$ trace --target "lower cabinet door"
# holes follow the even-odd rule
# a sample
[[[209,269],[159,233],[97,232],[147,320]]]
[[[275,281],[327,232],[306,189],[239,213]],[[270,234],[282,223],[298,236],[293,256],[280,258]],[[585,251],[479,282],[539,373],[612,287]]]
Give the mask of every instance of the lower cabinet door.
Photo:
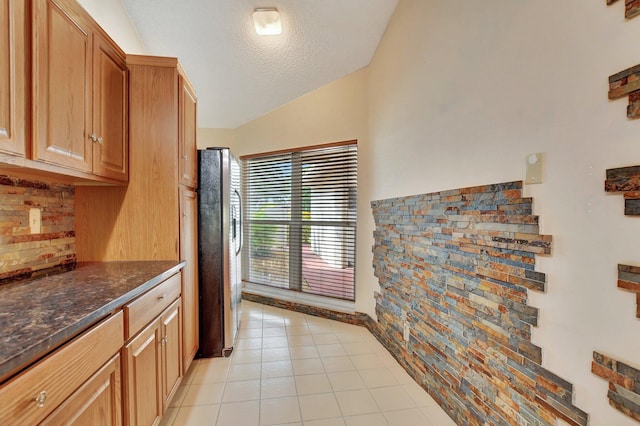
[[[127,420],[126,424],[133,426],[144,426],[157,425],[160,421],[162,414],[162,385],[161,381],[162,347],[161,321],[157,319],[150,324],[136,337],[124,347],[124,354],[125,400],[124,408]]]
[[[121,391],[121,359],[119,353],[109,361],[61,405],[44,420],[40,425],[72,425],[119,426],[123,424]]]
[[[183,321],[183,373],[186,373],[197,352],[199,343],[199,308],[198,285],[198,250],[197,227],[198,219],[197,194],[193,191],[181,186],[179,190],[181,199],[180,232],[180,258],[187,262],[182,271],[182,295]]]
[[[165,411],[168,407],[180,384],[182,376],[182,336],[181,330],[182,310],[181,299],[179,298],[161,315],[162,335],[162,342],[163,360],[162,365],[163,375],[163,407]]]

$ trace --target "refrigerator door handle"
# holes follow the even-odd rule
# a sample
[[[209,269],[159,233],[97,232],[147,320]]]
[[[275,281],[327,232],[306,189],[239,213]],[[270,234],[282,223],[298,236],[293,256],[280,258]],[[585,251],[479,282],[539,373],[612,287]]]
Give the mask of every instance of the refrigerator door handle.
[[[239,214],[238,219],[239,231],[239,242],[238,247],[236,251],[236,255],[239,255],[241,251],[243,243],[243,225],[242,221],[243,216],[242,207],[242,198],[238,190],[234,188],[234,191],[238,198],[239,204]]]

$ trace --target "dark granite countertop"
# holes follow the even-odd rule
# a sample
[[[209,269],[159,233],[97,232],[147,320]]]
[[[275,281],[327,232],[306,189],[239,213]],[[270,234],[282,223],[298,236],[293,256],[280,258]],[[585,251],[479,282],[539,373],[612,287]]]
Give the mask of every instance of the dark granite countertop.
[[[20,370],[120,308],[133,299],[176,273],[184,266],[184,262],[174,261],[128,261],[124,262],[96,262],[78,263],[72,271],[0,285],[0,383]]]

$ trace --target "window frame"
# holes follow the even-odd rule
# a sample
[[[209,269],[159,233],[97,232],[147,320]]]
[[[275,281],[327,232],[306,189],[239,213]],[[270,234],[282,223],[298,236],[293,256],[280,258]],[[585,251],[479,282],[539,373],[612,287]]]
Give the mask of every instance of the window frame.
[[[243,281],[253,286],[261,286],[314,296],[326,297],[347,302],[356,302],[356,257],[357,223],[357,150],[357,140],[345,141],[241,156],[243,175],[244,209],[243,221],[246,228],[243,233],[246,239],[243,252]],[[342,189],[347,201],[342,205],[347,211],[343,220],[313,220],[303,218],[304,203],[303,168],[305,154],[321,153],[323,149],[330,153],[332,148],[351,147],[343,153],[336,151],[335,158],[352,156],[356,160],[354,164],[344,166],[348,176],[343,187],[335,186]],[[340,237],[341,243],[330,246],[339,249],[348,260],[348,268],[352,278],[346,282],[351,285],[339,285],[338,289],[346,289],[342,296],[336,295],[337,291],[323,293],[304,290],[303,285],[303,228],[313,226],[341,229],[348,235]],[[253,182],[249,174],[252,160],[269,160],[267,159],[290,156],[291,172],[291,185],[288,220],[276,219],[262,219],[257,221],[250,218],[252,210],[249,184]],[[280,226],[285,226],[288,255],[288,280],[286,286],[269,284],[251,280],[250,264],[251,226],[256,224]],[[315,200],[323,200],[319,197],[308,201]]]

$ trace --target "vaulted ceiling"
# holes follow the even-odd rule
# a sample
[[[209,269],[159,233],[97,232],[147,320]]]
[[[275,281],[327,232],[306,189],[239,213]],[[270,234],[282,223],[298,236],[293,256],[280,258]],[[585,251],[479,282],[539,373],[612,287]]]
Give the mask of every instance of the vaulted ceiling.
[[[190,79],[196,88],[198,97],[198,126],[210,128],[235,128],[313,90],[362,68],[369,64],[397,4],[397,0],[121,0],[149,54],[178,57]],[[282,16],[283,34],[274,36],[260,36],[256,34],[252,19],[253,10],[260,7],[276,7]]]

